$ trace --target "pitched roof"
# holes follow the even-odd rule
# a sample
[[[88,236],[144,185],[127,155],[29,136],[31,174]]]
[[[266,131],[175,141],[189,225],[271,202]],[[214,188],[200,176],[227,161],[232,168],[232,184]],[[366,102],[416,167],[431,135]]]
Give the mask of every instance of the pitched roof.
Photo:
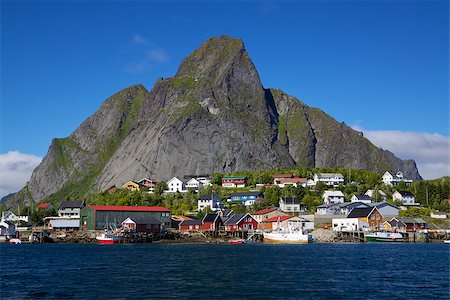
[[[228,217],[234,214],[234,211],[230,209],[223,209],[221,210],[223,217]]]
[[[414,196],[411,192],[407,191],[396,191],[401,194],[402,197],[414,197]]]
[[[372,207],[366,207],[362,208],[353,208],[347,216],[347,218],[361,218],[366,217],[375,209]]]
[[[257,211],[251,214],[254,215],[261,215],[266,214],[271,212],[276,211],[279,209],[275,207],[273,208],[267,208]]]
[[[224,225],[234,225],[239,223],[245,216],[250,215],[247,213],[239,213],[234,215],[224,222]]]
[[[190,220],[185,220],[179,223],[179,226],[194,225],[201,225],[202,223],[202,221],[197,219],[192,219]]]
[[[61,209],[70,208],[83,208],[85,205],[85,201],[83,200],[74,200],[70,201],[62,201],[59,207],[60,211]]]
[[[307,182],[307,178],[295,177],[291,177],[293,178],[283,178],[279,181],[282,183],[305,183]]]
[[[390,206],[396,209],[400,209],[398,207],[392,204],[385,201],[381,201],[383,202],[368,203],[366,204],[372,207],[374,207],[381,208],[386,206]]]
[[[45,208],[53,204],[49,203],[42,203],[36,208]]]
[[[367,195],[355,194],[354,196],[359,200],[367,200],[371,201],[371,198]]]
[[[151,218],[128,218],[131,220],[135,223],[138,224],[146,225],[157,224],[162,224],[164,223],[160,221],[155,218],[149,217]]]
[[[213,213],[209,213],[205,215],[202,221],[203,222],[215,222],[215,220],[220,216],[217,214]]]
[[[133,211],[152,212],[170,212],[170,210],[164,207],[156,206],[102,206],[94,205],[92,206],[87,206],[90,208],[99,211]]]
[[[343,175],[339,173],[317,173],[318,177],[325,178],[330,178],[334,177],[343,178]]]
[[[289,216],[289,215],[287,216],[275,216],[263,221],[265,224],[266,222],[269,223],[278,222],[278,218],[280,221],[280,222],[293,218],[293,216]]]

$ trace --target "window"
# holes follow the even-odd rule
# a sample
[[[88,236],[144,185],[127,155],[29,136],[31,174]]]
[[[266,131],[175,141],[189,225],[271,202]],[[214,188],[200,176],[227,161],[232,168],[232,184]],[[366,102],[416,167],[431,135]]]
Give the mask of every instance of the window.
[[[380,220],[380,215],[376,215],[376,220]]]

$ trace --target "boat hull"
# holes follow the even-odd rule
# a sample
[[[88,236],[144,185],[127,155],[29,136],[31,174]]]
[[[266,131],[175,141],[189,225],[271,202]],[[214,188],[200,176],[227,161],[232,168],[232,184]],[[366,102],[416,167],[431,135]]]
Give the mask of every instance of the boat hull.
[[[245,241],[243,240],[231,240],[229,243],[233,245],[245,244]]]
[[[269,243],[311,243],[313,240],[311,235],[310,234],[288,233],[264,233],[263,241]]]
[[[396,233],[374,232],[376,233],[367,234],[365,237],[367,242],[391,242],[389,243],[398,242],[403,242],[403,237],[400,233]]]
[[[101,244],[111,245],[112,244],[119,244],[123,242],[123,240],[105,239],[98,239],[98,243]]]

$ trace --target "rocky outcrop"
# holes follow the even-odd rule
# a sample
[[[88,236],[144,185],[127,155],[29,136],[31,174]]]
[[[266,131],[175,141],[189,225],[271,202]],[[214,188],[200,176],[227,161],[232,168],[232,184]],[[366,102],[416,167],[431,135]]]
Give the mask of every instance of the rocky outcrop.
[[[46,157],[34,171],[28,186],[29,191],[35,200],[54,194],[79,196],[90,191],[101,191],[113,185],[120,185],[129,180],[149,176],[166,180],[180,175],[244,170],[287,168],[296,166],[311,167],[337,167],[363,169],[381,172],[402,170],[406,176],[416,179],[420,178],[414,161],[401,161],[391,153],[377,148],[360,134],[344,124],[339,123],[319,109],[311,108],[297,99],[278,90],[264,89],[256,69],[241,40],[225,36],[210,38],[182,62],[175,76],[157,81],[150,93],[141,85],[136,85],[123,90],[106,100],[95,114],[82,123],[78,129],[67,138],[53,140]]]

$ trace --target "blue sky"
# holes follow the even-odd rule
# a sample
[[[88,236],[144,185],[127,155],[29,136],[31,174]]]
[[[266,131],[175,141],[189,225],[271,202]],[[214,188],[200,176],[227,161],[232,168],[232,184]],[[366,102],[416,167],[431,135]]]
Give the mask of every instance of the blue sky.
[[[258,70],[264,86],[280,88],[311,106],[319,107],[336,119],[368,132],[408,132],[437,137],[448,148],[449,123],[449,5],[447,0],[405,1],[316,1],[242,2],[164,1],[1,1],[1,138],[0,153],[15,151],[41,157],[45,155],[53,137],[67,137],[112,94],[132,84],[141,83],[151,90],[156,78],[174,75],[180,62],[210,36],[225,34],[243,39],[247,49]],[[401,157],[419,159],[405,150],[395,153]],[[390,147],[379,141],[377,146]]]

